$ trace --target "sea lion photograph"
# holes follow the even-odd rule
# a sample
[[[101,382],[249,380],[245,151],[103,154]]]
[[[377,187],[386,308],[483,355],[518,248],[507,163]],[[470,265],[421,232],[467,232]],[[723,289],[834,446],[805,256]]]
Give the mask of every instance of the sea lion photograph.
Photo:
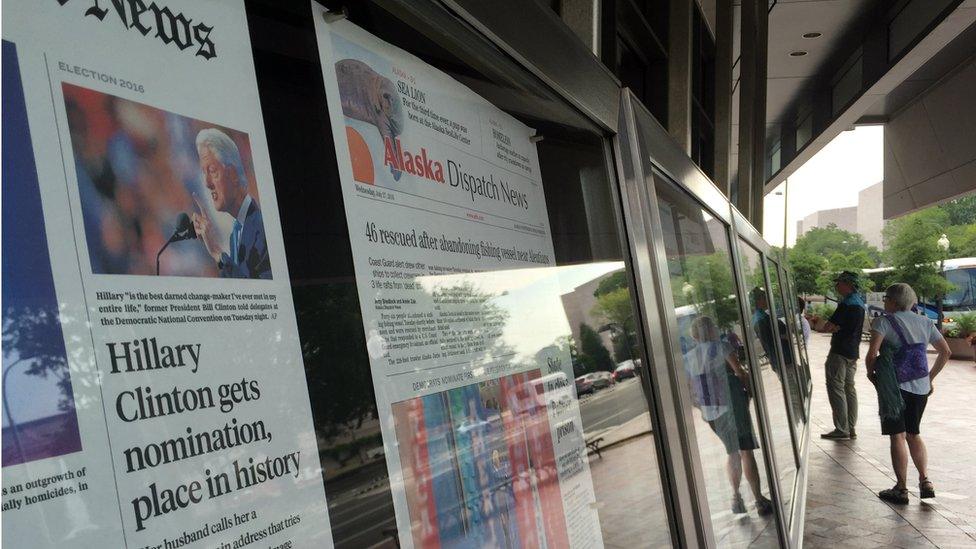
[[[382,137],[394,138],[402,133],[404,124],[402,106],[392,82],[375,71],[364,62],[353,59],[344,59],[335,63],[341,103],[344,115],[376,126]]]

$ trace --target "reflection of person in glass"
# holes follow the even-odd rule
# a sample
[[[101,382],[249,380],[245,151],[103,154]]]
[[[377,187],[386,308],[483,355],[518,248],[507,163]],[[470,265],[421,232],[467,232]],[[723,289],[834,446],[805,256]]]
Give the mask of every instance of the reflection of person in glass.
[[[263,224],[263,216],[257,203],[247,192],[248,183],[239,149],[230,137],[218,129],[208,128],[199,132],[196,142],[206,187],[210,192],[216,210],[226,212],[235,218],[226,253],[214,220],[209,217],[200,201],[195,197],[200,213],[194,213],[192,217],[196,232],[203,241],[208,252],[217,263],[222,278],[271,278],[271,266]]]
[[[755,287],[751,293],[754,309],[752,320],[752,325],[755,332],[760,341],[762,348],[770,363],[772,368],[778,376],[782,375],[774,343],[776,339],[769,310],[769,304],[766,292],[763,288]],[[792,351],[787,338],[786,326],[782,321],[778,321],[781,345],[784,356],[784,360],[787,366],[792,365]]]
[[[732,513],[745,513],[746,509],[739,488],[744,473],[755,500],[757,512],[762,516],[773,512],[770,500],[763,495],[758,466],[752,450],[759,447],[753,430],[749,404],[749,383],[748,374],[739,362],[736,349],[720,338],[718,327],[710,317],[700,316],[692,323],[691,330],[695,344],[684,356],[684,365],[691,384],[695,406],[699,408],[702,417],[721,441],[727,453],[726,471],[733,491]]]

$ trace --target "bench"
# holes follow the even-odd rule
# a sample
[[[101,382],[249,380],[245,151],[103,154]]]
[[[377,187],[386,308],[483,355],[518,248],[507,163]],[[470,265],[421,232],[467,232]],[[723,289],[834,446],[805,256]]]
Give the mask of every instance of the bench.
[[[602,437],[597,437],[597,438],[586,441],[587,448],[596,454],[598,458],[602,459],[601,448],[601,444],[605,438]]]

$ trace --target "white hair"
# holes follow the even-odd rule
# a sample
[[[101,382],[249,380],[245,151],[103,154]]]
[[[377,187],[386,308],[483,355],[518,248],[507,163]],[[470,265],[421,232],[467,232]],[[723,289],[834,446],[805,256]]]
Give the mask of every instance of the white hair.
[[[234,141],[225,133],[215,128],[207,128],[202,130],[197,134],[196,141],[196,146],[198,150],[206,146],[216,155],[220,162],[226,165],[231,166],[236,170],[238,177],[238,181],[241,186],[246,188],[248,183],[239,149]]]
[[[898,311],[909,311],[917,302],[917,295],[910,285],[903,283],[896,283],[891,285],[884,291],[887,298],[892,301]]]

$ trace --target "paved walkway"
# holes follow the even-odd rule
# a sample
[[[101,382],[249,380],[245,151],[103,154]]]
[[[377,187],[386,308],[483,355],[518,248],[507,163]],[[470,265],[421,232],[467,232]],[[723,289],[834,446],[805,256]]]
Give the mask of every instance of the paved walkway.
[[[976,420],[976,369],[971,361],[950,361],[937,380],[923,419],[921,431],[929,452],[929,475],[935,484],[937,498],[923,502],[917,498],[917,474],[909,464],[910,504],[902,506],[885,503],[876,497],[876,492],[894,485],[895,477],[890,464],[888,437],[880,435],[876,393],[864,374],[863,360],[858,364],[857,387],[860,405],[856,440],[839,442],[821,440],[818,435],[833,428],[824,386],[823,364],[829,345],[829,336],[814,333],[811,339],[809,352],[813,381],[810,459],[804,544],[806,548],[937,547],[943,548],[976,547]],[[862,343],[862,358],[868,347]]]

